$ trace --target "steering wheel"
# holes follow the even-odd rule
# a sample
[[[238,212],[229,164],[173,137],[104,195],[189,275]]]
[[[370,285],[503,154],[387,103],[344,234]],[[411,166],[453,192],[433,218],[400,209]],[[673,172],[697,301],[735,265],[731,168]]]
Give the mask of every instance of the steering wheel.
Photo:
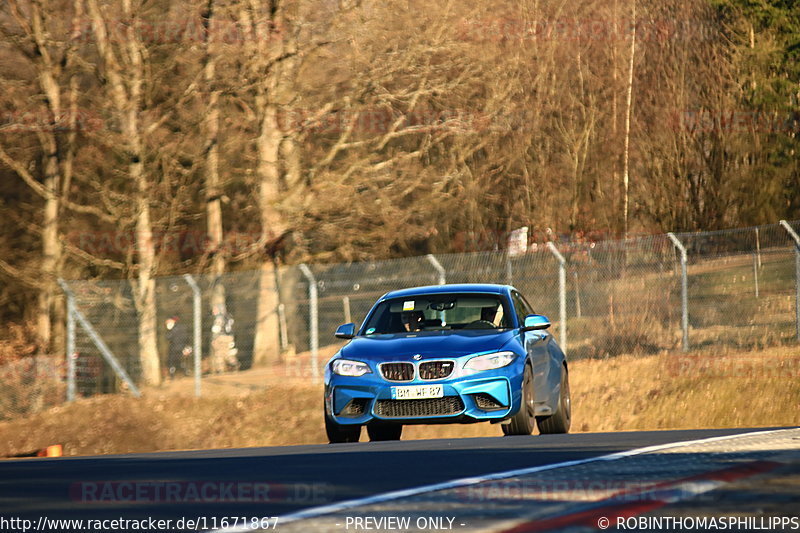
[[[489,321],[485,320],[476,320],[469,323],[464,326],[463,329],[494,329],[496,328],[495,324]]]

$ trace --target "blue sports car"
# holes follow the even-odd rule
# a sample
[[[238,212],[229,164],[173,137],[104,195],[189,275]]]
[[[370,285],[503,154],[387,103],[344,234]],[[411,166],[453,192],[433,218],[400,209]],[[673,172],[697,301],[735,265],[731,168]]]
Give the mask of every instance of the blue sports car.
[[[324,403],[326,432],[331,443],[359,441],[361,426],[366,426],[370,440],[399,440],[403,425],[421,424],[491,422],[500,424],[505,435],[530,435],[536,423],[541,433],[567,433],[570,427],[571,416],[567,361],[563,352],[547,329],[551,326],[547,317],[533,313],[525,298],[512,286],[484,284],[460,284],[411,288],[387,293],[375,303],[358,332],[354,323],[344,324],[337,329],[336,337],[351,340],[334,355],[326,366]]]

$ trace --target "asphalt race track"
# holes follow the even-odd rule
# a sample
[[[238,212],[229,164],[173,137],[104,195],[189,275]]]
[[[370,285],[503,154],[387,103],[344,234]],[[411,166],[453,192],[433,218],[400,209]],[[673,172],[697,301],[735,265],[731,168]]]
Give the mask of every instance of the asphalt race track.
[[[744,429],[604,433],[388,442],[213,450],[70,458],[6,460],[0,463],[0,516],[32,520],[62,518],[85,519],[171,519],[204,517],[206,528],[214,526],[213,517],[250,517],[282,516],[302,509],[470,476],[581,459],[648,446],[756,431]]]

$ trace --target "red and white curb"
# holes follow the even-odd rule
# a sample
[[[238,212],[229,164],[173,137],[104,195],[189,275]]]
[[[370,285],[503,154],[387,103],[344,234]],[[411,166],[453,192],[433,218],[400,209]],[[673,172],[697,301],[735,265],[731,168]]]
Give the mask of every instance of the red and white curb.
[[[754,461],[749,463],[668,482],[659,483],[636,490],[621,491],[608,498],[581,506],[564,515],[524,522],[502,532],[505,533],[534,533],[581,526],[604,529],[615,524],[618,518],[630,518],[716,489],[728,483],[770,471],[782,465],[782,463],[767,461]]]
[[[633,502],[619,502],[621,496],[626,495],[633,500],[636,493],[631,491],[620,493],[591,504],[591,508],[582,507],[580,511],[562,516],[522,523],[505,531],[512,532],[542,531],[570,526],[590,525],[596,528],[599,517],[614,518],[618,516],[634,516],[714,489],[733,480],[768,471],[781,464],[763,461],[758,461],[744,466],[721,470],[678,480],[643,487],[639,492],[648,494],[648,498]],[[764,436],[787,430],[779,429],[744,433],[650,446],[594,457],[464,478],[384,493],[306,509],[279,517],[277,523],[281,526],[294,522],[311,519],[367,506],[384,503],[429,493],[472,486],[488,482],[593,463],[608,462],[646,454],[746,437]],[[245,533],[258,528],[238,527],[218,530],[214,533]]]

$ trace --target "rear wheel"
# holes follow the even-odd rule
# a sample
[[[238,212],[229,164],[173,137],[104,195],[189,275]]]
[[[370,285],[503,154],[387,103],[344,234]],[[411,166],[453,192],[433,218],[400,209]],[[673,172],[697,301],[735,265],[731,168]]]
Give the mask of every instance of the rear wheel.
[[[571,404],[568,374],[567,369],[563,367],[562,371],[559,400],[556,411],[553,415],[546,417],[537,417],[537,423],[540,434],[563,434],[569,431],[571,424]]]
[[[400,440],[403,426],[399,424],[374,422],[367,424],[367,432],[371,441],[381,441]]]
[[[533,374],[530,364],[526,363],[523,377],[521,405],[519,411],[511,419],[510,423],[501,425],[504,435],[530,435],[534,429],[535,421],[533,379]]]
[[[342,425],[337,423],[330,418],[326,411],[325,416],[325,427],[329,443],[359,442],[361,430],[361,425]]]

